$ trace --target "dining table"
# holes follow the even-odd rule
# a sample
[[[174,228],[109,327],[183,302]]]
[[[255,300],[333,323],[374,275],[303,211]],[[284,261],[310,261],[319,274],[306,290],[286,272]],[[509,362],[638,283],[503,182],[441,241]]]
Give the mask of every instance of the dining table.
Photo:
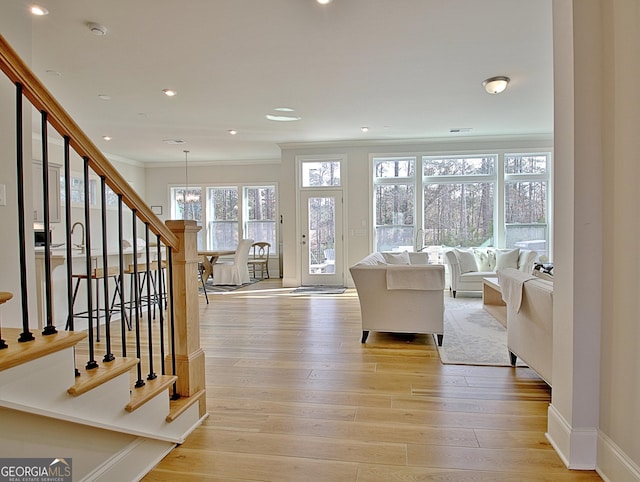
[[[235,250],[198,250],[198,255],[202,257],[203,270],[202,274],[203,282],[206,282],[213,273],[213,266],[221,256],[227,256],[235,254]]]

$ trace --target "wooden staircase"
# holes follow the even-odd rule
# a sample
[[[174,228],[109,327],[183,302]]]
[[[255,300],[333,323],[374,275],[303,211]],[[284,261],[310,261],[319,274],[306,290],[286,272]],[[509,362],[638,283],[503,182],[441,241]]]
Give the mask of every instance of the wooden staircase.
[[[99,368],[85,371],[81,369],[81,376],[75,377],[75,349],[86,337],[86,333],[62,332],[58,334],[38,337],[34,341],[10,344],[8,348],[0,350],[0,412],[3,422],[3,435],[0,450],[4,457],[49,457],[52,453],[73,460],[73,480],[139,480],[177,444],[182,443],[190,432],[203,421],[199,411],[200,398],[204,396],[204,390],[194,396],[171,400],[169,389],[177,377],[160,375],[140,388],[133,388],[131,371],[139,362],[134,358],[118,358],[111,362],[101,363]],[[20,331],[16,329],[5,329],[7,339],[16,339]]]

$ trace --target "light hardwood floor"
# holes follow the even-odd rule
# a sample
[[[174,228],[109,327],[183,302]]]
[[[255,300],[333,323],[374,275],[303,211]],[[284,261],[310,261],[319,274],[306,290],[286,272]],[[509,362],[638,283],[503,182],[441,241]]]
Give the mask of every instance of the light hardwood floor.
[[[441,364],[431,335],[406,336],[372,333],[364,346],[361,342],[359,303],[354,289],[342,295],[295,295],[280,286],[280,280],[268,280],[232,293],[210,295],[210,304],[201,303],[201,344],[206,353],[208,420],[146,476],[144,481],[423,481],[537,481],[600,480],[595,472],[567,470],[545,437],[550,389],[529,368],[453,366]]]

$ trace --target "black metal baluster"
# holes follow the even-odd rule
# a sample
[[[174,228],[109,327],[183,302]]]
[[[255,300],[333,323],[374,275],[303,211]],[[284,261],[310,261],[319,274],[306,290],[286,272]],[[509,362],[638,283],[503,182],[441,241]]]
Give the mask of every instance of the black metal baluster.
[[[67,232],[66,237],[66,259],[67,281],[67,295],[68,319],[66,329],[74,331],[73,302],[73,280],[72,251],[71,228],[72,224],[71,211],[71,191],[70,156],[70,137],[64,136],[64,165],[65,193],[65,219]]]
[[[104,295],[105,315],[105,326],[106,350],[103,358],[103,362],[113,361],[115,358],[111,350],[111,332],[110,328],[111,316],[111,303],[109,295],[109,283],[110,275],[108,263],[107,228],[106,203],[106,178],[101,175],[101,203],[102,225],[103,276]],[[97,318],[99,326],[100,320],[99,311]]]
[[[130,322],[126,314],[126,306],[124,292],[124,257],[123,234],[123,198],[122,194],[118,194],[118,220],[119,270],[120,298],[121,328],[122,356],[127,357],[126,335],[125,324],[131,330]]]
[[[18,342],[24,342],[31,341],[35,339],[29,328],[28,297],[27,287],[28,283],[27,278],[27,267],[25,238],[24,195],[24,162],[23,139],[23,132],[22,125],[23,121],[22,100],[22,84],[16,82],[16,121],[17,183],[18,221],[19,251],[20,266],[22,317],[22,332],[19,337]]]
[[[45,289],[45,306],[46,324],[42,334],[49,335],[58,333],[53,323],[52,286],[51,251],[50,226],[49,183],[48,137],[48,130],[47,113],[41,110],[41,132],[42,164],[43,208],[43,218],[45,239],[44,254],[44,259],[45,277],[44,281]]]
[[[95,359],[95,354],[93,326],[93,307],[92,284],[91,237],[90,212],[89,164],[89,158],[84,156],[84,206],[85,228],[85,252],[87,283],[87,307],[89,355],[89,359],[85,367],[87,369],[93,369],[99,367]]]
[[[153,371],[153,341],[152,318],[152,307],[155,307],[155,303],[152,303],[151,292],[152,277],[151,275],[150,248],[150,234],[149,223],[145,223],[146,258],[147,300],[147,317],[148,339],[149,372],[147,376],[147,380],[152,380],[157,378],[157,374]],[[157,297],[157,286],[154,282],[154,288]]]
[[[133,278],[135,297],[135,327],[136,349],[136,355],[139,361],[137,365],[137,374],[138,378],[135,384],[136,389],[145,385],[145,383],[142,378],[141,355],[140,324],[140,313],[139,309],[140,305],[140,292],[138,276],[137,247],[137,210],[133,209],[132,212],[132,223],[133,261],[134,273]]]
[[[160,348],[161,374],[166,375],[165,360],[165,348],[164,319],[163,298],[166,298],[164,278],[162,275],[163,271],[162,262],[162,258],[161,239],[159,235],[156,235],[157,249],[157,255],[158,267],[157,271],[159,290],[158,302],[159,314],[159,326]],[[165,302],[165,308],[166,306],[166,300]]]

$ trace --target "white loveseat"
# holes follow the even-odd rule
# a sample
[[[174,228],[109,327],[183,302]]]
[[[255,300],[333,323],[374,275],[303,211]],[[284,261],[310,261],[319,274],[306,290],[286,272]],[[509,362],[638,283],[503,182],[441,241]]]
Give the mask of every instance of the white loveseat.
[[[518,248],[512,249],[480,248],[453,248],[445,250],[445,260],[448,270],[449,287],[455,299],[457,291],[470,292],[482,292],[483,277],[497,277],[496,272],[501,269],[512,268],[525,273],[532,273],[537,252]]]
[[[523,361],[551,386],[552,382],[553,340],[553,282],[512,269],[506,269],[498,271],[498,278],[504,300],[507,306],[507,347],[510,353],[511,363],[515,366],[518,357]]]
[[[365,343],[370,331],[406,333],[431,333],[437,335],[438,344],[442,345],[444,321],[444,265],[428,265],[428,257],[426,253],[372,253],[361,260],[349,269],[355,284],[360,303],[362,320],[362,343]]]

